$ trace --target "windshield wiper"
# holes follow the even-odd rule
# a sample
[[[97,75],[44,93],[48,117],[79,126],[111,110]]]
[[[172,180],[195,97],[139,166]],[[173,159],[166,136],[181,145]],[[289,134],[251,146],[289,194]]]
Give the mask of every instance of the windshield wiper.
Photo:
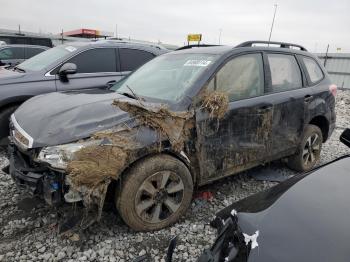
[[[136,94],[133,90],[134,89],[130,89],[132,88],[128,86],[130,85],[126,85],[127,88],[131,91],[134,98],[135,99],[140,101],[141,100]]]
[[[131,92],[132,93],[124,92],[123,93],[117,92],[123,95],[136,100],[142,105],[143,105],[142,103],[143,99],[142,99],[136,95],[136,94],[130,86],[126,85],[126,86]]]
[[[137,99],[136,98],[135,96],[131,94],[126,92],[121,92],[123,93],[119,92],[118,93],[120,94],[133,99]]]
[[[17,66],[13,67],[14,68],[12,69],[23,73],[27,72],[25,70]]]

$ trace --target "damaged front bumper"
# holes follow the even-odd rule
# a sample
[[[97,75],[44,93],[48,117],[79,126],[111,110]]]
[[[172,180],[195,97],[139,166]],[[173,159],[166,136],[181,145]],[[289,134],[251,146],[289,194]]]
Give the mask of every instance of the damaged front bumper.
[[[64,182],[66,174],[49,169],[47,166],[33,162],[32,154],[30,151],[24,152],[20,151],[11,141],[8,147],[10,165],[8,171],[17,186],[23,193],[44,198],[49,205],[55,206],[61,204],[63,201],[63,197],[68,189]]]

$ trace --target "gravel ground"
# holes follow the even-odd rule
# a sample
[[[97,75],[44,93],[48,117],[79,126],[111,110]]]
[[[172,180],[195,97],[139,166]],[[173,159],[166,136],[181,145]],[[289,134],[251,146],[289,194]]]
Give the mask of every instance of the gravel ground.
[[[170,238],[177,235],[179,241],[174,255],[175,261],[195,261],[204,248],[208,248],[214,240],[216,232],[207,224],[216,212],[233,202],[270,187],[277,183],[255,180],[253,174],[268,168],[287,176],[296,174],[285,167],[280,161],[219,181],[200,189],[200,191],[211,191],[215,197],[210,201],[196,199],[192,202],[192,207],[181,221],[169,228],[155,232],[147,233],[136,233],[128,228],[113,211],[113,207],[104,211],[102,221],[94,225],[87,230],[81,240],[75,242],[57,235],[57,224],[59,212],[47,206],[41,201],[36,201],[37,205],[32,210],[28,211],[29,203],[23,201],[11,178],[0,171],[0,261],[131,261],[138,256],[146,253],[151,255],[155,261],[164,261],[165,250]],[[337,127],[331,138],[323,146],[320,165],[347,153],[347,148],[338,141],[341,133],[345,127],[349,126],[350,116],[348,112],[350,105],[350,91],[339,91],[337,99]],[[0,169],[8,164],[5,150],[0,149]],[[25,211],[22,206],[27,207]]]

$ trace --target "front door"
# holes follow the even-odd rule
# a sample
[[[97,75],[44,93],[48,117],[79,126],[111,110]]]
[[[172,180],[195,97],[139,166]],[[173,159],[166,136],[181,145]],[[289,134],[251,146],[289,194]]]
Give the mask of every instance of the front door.
[[[124,76],[119,72],[119,64],[117,60],[117,52],[115,48],[97,48],[91,49],[78,54],[65,63],[72,63],[76,64],[77,68],[77,73],[67,76],[68,80],[66,81],[62,81],[57,74],[56,76],[56,83],[57,91],[74,90],[81,89],[100,88],[104,88],[108,85],[118,82]]]
[[[196,110],[197,147],[201,176],[199,184],[204,184],[215,179],[241,171],[264,162],[264,160],[269,151],[272,121],[272,105],[265,99],[264,94],[265,85],[263,61],[262,54],[258,53],[250,53],[241,55],[230,59],[213,77],[209,83],[205,93],[206,99]],[[222,101],[222,96],[226,96],[228,103],[226,111],[223,117],[219,118],[208,108],[210,97]],[[225,107],[225,103],[221,102],[217,105]]]

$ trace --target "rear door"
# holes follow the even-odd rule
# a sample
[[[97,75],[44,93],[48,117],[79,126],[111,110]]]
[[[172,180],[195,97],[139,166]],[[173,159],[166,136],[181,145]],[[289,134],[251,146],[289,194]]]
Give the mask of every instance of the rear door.
[[[219,119],[207,112],[206,105],[202,105],[197,108],[196,113],[197,147],[201,174],[200,185],[221,177],[241,171],[264,162],[269,151],[272,117],[272,107],[269,102],[264,96],[265,81],[264,74],[263,57],[261,53],[250,53],[240,55],[229,60],[214,76],[209,83],[206,93],[210,96],[214,94],[221,95],[227,95],[229,101],[228,108],[223,118]]]
[[[301,68],[297,60],[295,55],[288,53],[273,53],[267,52],[265,57],[269,76],[269,82],[268,87],[266,90],[266,96],[273,105],[272,142],[271,152],[274,159],[277,159],[294,153],[300,141],[303,131],[305,123],[305,104],[309,100],[305,84],[305,79],[303,76]]]
[[[81,89],[100,88],[106,88],[107,85],[118,81],[122,78],[122,74],[119,71],[119,63],[117,59],[117,50],[114,48],[97,48],[93,49],[89,49],[77,54],[72,58],[65,62],[68,63],[73,63],[77,65],[77,73],[68,76],[68,82],[61,81],[57,75],[56,84],[58,91],[71,90]]]

